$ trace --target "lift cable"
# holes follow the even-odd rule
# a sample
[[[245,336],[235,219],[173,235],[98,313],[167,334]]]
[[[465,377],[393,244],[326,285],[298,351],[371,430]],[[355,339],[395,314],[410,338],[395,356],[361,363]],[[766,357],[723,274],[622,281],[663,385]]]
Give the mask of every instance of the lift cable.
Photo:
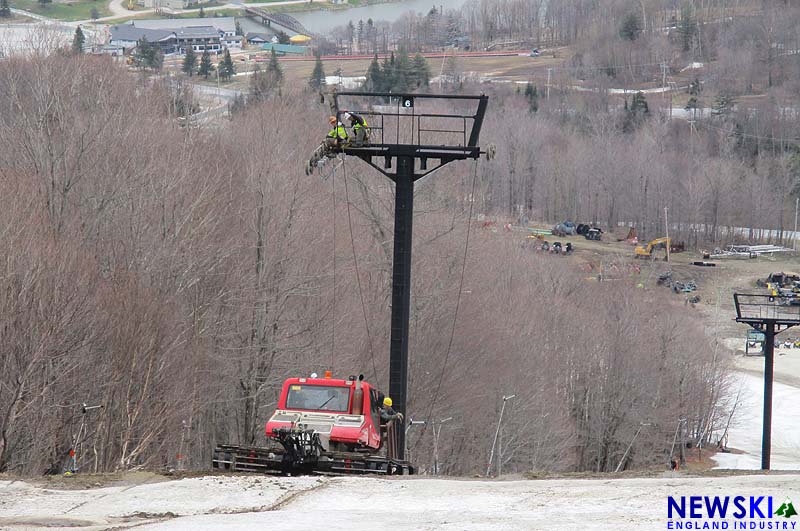
[[[469,210],[467,227],[457,296],[450,335],[444,360],[436,389],[424,420],[428,421],[422,426],[422,430],[414,446],[414,450],[419,445],[431,420],[432,414],[439,396],[444,377],[448,363],[453,343],[463,287],[470,237],[475,195],[475,190],[477,178],[478,160],[476,159],[474,164],[474,168],[469,201],[470,205]]]

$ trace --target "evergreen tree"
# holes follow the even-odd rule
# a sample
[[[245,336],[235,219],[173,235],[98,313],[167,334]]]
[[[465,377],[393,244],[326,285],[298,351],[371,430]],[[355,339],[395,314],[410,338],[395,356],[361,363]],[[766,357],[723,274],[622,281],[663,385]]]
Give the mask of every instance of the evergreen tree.
[[[97,20],[99,17],[100,19],[100,14],[96,7],[92,7],[90,11],[90,18],[93,20]]]
[[[690,97],[686,104],[684,108],[687,111],[694,111],[700,107],[698,99],[694,96],[693,96],[691,97]]]
[[[205,12],[203,7],[201,6],[199,10],[198,17],[201,18],[205,18]]]
[[[277,55],[274,49],[272,49],[271,54],[270,61],[267,68],[267,74],[272,88],[279,88],[282,83],[284,75],[281,67],[279,63]]]
[[[286,33],[282,31],[279,30],[276,32],[276,36],[279,44],[289,44],[291,43],[290,36]]]
[[[649,107],[644,94],[639,90],[632,98],[630,105],[625,101],[623,121],[622,122],[622,128],[623,132],[628,133],[633,132],[636,128],[649,114]]]
[[[80,26],[78,26],[75,31],[72,43],[72,52],[75,54],[82,54],[84,50],[85,38]]]
[[[376,54],[369,66],[366,74],[365,89],[370,92],[382,92],[384,89],[384,85],[381,68]]]
[[[538,101],[539,95],[536,86],[531,84],[532,83],[527,83],[526,85],[524,94],[529,103],[529,112],[533,113],[538,112]]]
[[[394,76],[393,83],[391,90],[398,93],[407,92],[412,83],[414,83],[413,75],[411,71],[411,64],[405,48],[401,47],[394,62]]]
[[[258,64],[256,64],[249,81],[249,89],[248,102],[259,102],[265,100],[269,92],[265,82],[266,77]]]
[[[226,48],[222,62],[218,66],[220,78],[227,81],[235,74],[235,66],[231,58],[230,53]]]
[[[236,21],[235,24],[235,34],[239,36],[243,36],[245,34],[244,33],[241,26],[239,21]]]
[[[138,41],[133,56],[134,65],[138,68],[150,68],[154,70],[160,70],[163,65],[163,53],[160,47],[157,43],[151,43],[144,37]]]
[[[649,113],[649,107],[643,92],[639,91],[633,97],[631,101],[630,111],[637,115],[644,115]]]
[[[422,87],[428,87],[430,82],[431,72],[427,60],[418,52],[413,59],[412,70],[414,74],[414,80],[417,88]]]
[[[257,65],[250,80],[250,98],[255,101],[264,101],[273,91],[277,89],[279,93],[283,79],[283,73],[277,58],[276,53],[273,48],[270,60],[266,72],[262,72]]]
[[[641,24],[638,16],[634,13],[629,13],[624,19],[619,34],[624,39],[632,42],[636,40],[640,34],[642,30]]]
[[[383,61],[381,67],[381,72],[382,86],[379,92],[388,92],[394,84],[394,64],[395,60],[393,52],[390,56],[386,56]]]
[[[152,70],[159,71],[162,69],[163,65],[164,54],[160,47],[157,43],[151,43],[150,47],[149,58],[149,66]]]
[[[350,20],[346,28],[346,36],[349,44],[352,46],[354,40],[355,34],[355,27],[352,21],[353,20]]]
[[[200,64],[198,70],[198,75],[202,75],[207,80],[209,76],[214,69],[213,63],[212,65],[210,54],[208,50],[204,50],[200,60]]]
[[[46,4],[52,3],[50,2],[53,0],[37,0],[43,8]]]
[[[182,71],[187,74],[191,77],[195,70],[197,62],[197,57],[191,45],[190,44],[187,48],[182,67]]]
[[[690,6],[687,6],[682,9],[680,23],[678,27],[678,31],[682,38],[683,48],[684,51],[690,51],[693,40],[697,32],[697,24],[692,10]]]
[[[315,55],[316,57],[315,65],[309,80],[309,86],[314,89],[317,90],[323,87],[326,83],[325,79],[325,75],[321,58],[321,56],[318,51]]]
[[[0,0],[0,18],[10,18],[12,14],[10,10],[10,8],[8,0]]]
[[[149,56],[150,46],[145,36],[138,40],[132,56],[134,66],[138,68],[147,68],[149,61]]]
[[[718,95],[713,102],[711,112],[712,116],[725,116],[729,114],[734,110],[735,104],[735,100],[732,96],[723,93]]]
[[[688,84],[688,93],[693,96],[696,96],[700,94],[702,90],[702,86],[697,76]]]

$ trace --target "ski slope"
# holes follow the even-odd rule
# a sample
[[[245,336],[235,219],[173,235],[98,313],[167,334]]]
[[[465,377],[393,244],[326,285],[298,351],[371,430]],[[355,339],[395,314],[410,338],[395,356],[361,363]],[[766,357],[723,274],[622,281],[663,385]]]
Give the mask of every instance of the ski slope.
[[[375,530],[545,530],[552,531],[665,529],[667,495],[771,495],[780,499],[793,495],[799,499],[800,475],[758,475],[712,478],[689,478],[666,473],[660,478],[570,479],[498,481],[419,478],[329,477],[276,478],[253,476],[214,476],[82,490],[50,490],[22,482],[0,481],[0,530],[47,529],[96,530],[104,529],[181,530],[325,529],[330,531]]]
[[[737,383],[741,389],[740,400],[736,410],[733,423],[729,430],[728,446],[744,452],[743,454],[717,453],[714,458],[718,468],[752,470],[761,469],[761,443],[763,408],[763,377],[742,373],[736,373]],[[771,459],[771,470],[800,470],[800,389],[774,381],[773,388],[772,442]],[[738,389],[734,386],[734,395]]]

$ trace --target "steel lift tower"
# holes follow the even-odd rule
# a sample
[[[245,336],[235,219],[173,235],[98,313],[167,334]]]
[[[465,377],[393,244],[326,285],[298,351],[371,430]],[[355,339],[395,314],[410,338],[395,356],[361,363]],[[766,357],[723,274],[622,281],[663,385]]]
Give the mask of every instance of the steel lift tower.
[[[789,328],[800,324],[800,306],[794,304],[794,298],[761,294],[744,294],[734,293],[734,299],[737,315],[736,321],[747,324],[753,328],[766,334],[763,348],[765,359],[762,440],[761,470],[770,470],[771,448],[772,401],[774,363],[774,346],[776,334]]]
[[[348,146],[341,149],[345,155],[358,157],[393,181],[396,187],[392,287],[389,392],[396,409],[406,417],[408,377],[408,346],[411,280],[411,263],[414,183],[432,172],[453,161],[479,158],[483,153],[478,144],[481,128],[488,102],[488,95],[453,95],[350,92],[333,92],[333,102],[337,118],[342,121],[345,112],[356,113],[367,120],[371,133],[370,143],[363,146]],[[405,427],[399,425],[396,434],[398,458],[405,459]]]

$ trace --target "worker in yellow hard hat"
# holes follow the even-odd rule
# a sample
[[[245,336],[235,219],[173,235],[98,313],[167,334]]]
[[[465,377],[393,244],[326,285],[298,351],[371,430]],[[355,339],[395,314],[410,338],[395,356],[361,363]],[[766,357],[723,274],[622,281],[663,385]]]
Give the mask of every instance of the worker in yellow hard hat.
[[[388,396],[383,399],[383,403],[380,412],[381,424],[387,424],[396,419],[402,422],[403,418],[402,413],[395,411],[392,407],[392,399]]]
[[[327,134],[325,139],[314,152],[306,165],[305,171],[308,176],[313,172],[314,168],[324,161],[326,157],[333,158],[340,152],[342,147],[348,143],[348,135],[344,126],[335,116],[329,116],[329,122],[332,128]]]

